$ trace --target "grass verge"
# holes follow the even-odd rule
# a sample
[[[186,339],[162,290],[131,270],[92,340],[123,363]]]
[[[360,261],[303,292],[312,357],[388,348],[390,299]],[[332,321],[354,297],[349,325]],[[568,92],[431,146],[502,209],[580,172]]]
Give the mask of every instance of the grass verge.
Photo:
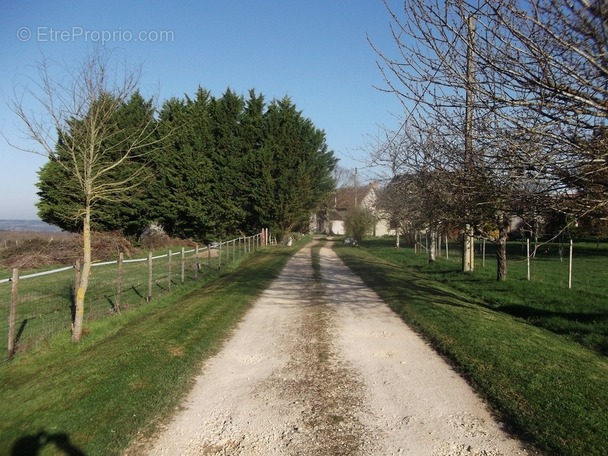
[[[216,352],[255,299],[278,274],[291,255],[304,244],[300,242],[291,247],[275,247],[264,249],[242,261],[238,268],[201,287],[194,284],[185,286],[171,294],[140,308],[91,323],[90,332],[79,344],[70,344],[68,334],[52,338],[46,347],[22,355],[0,368],[0,400],[3,418],[0,424],[0,454],[67,454],[76,454],[80,451],[88,456],[121,454],[136,437],[150,435],[161,421],[170,415],[192,384],[193,376],[199,371],[204,360]]]
[[[574,244],[574,258],[572,288],[568,289],[568,248],[562,249],[562,262],[559,244],[544,244],[530,263],[530,280],[526,280],[527,270],[525,245],[520,242],[509,242],[507,246],[509,278],[499,283],[496,279],[496,264],[493,245],[487,242],[486,266],[477,254],[475,272],[465,274],[461,272],[460,252],[453,250],[449,260],[438,257],[434,263],[429,264],[425,253],[415,254],[412,248],[394,249],[394,240],[386,239],[365,240],[364,244],[377,256],[403,266],[447,285],[481,301],[488,307],[524,319],[528,322],[575,341],[603,355],[608,357],[608,313],[606,305],[608,298],[608,243],[592,244],[581,242]]]
[[[483,395],[497,412],[520,436],[548,454],[576,456],[604,455],[608,434],[608,360],[570,340],[528,323],[524,320],[488,307],[448,285],[437,282],[402,266],[374,256],[372,250],[335,245],[335,249],[348,266],[376,291],[391,308],[424,337],[464,375],[479,393]]]

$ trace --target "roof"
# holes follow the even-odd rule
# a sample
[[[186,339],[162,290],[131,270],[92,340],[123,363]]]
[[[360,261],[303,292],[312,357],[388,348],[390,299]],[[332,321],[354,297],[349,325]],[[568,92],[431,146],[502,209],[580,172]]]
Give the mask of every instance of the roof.
[[[373,190],[377,189],[377,184],[373,182],[366,186],[348,187],[340,188],[336,190],[334,200],[334,210],[346,210],[355,206],[356,204],[358,207]]]

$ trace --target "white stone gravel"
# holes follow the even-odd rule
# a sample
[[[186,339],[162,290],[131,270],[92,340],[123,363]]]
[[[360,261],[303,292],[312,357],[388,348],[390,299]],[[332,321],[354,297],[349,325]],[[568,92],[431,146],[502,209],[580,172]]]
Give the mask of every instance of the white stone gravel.
[[[321,281],[315,279],[311,265],[311,251],[308,245],[292,258],[280,275],[247,314],[223,349],[205,365],[192,390],[173,418],[152,442],[132,448],[128,454],[175,455],[360,455],[506,456],[530,454],[520,442],[510,437],[494,419],[483,402],[457,374],[346,267],[330,248],[320,249]]]

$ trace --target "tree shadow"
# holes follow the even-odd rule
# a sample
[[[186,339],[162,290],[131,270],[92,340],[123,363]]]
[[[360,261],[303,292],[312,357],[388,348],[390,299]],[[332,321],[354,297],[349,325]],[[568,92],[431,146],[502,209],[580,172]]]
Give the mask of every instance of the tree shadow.
[[[520,318],[537,320],[540,319],[546,319],[555,317],[560,319],[588,324],[602,322],[608,319],[608,314],[604,313],[591,312],[587,313],[583,312],[562,312],[535,308],[531,306],[511,304],[513,305],[508,305],[496,307],[494,309]]]
[[[12,447],[10,456],[38,456],[45,447],[49,446],[53,447],[64,455],[71,456],[87,456],[84,452],[71,443],[68,435],[63,433],[48,434],[45,430],[38,433],[22,437],[17,440]]]

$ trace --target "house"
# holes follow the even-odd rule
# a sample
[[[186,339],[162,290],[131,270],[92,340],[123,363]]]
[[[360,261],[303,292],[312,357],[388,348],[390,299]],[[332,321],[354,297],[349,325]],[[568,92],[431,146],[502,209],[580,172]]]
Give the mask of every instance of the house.
[[[344,219],[350,209],[354,207],[361,207],[369,209],[376,217],[376,222],[372,233],[369,233],[375,236],[382,236],[388,234],[394,234],[394,229],[390,229],[388,220],[384,218],[377,208],[377,204],[380,190],[375,182],[365,186],[347,187],[336,189],[322,209],[315,215],[311,221],[311,230],[315,232],[328,234],[341,235],[345,235],[344,223]]]

